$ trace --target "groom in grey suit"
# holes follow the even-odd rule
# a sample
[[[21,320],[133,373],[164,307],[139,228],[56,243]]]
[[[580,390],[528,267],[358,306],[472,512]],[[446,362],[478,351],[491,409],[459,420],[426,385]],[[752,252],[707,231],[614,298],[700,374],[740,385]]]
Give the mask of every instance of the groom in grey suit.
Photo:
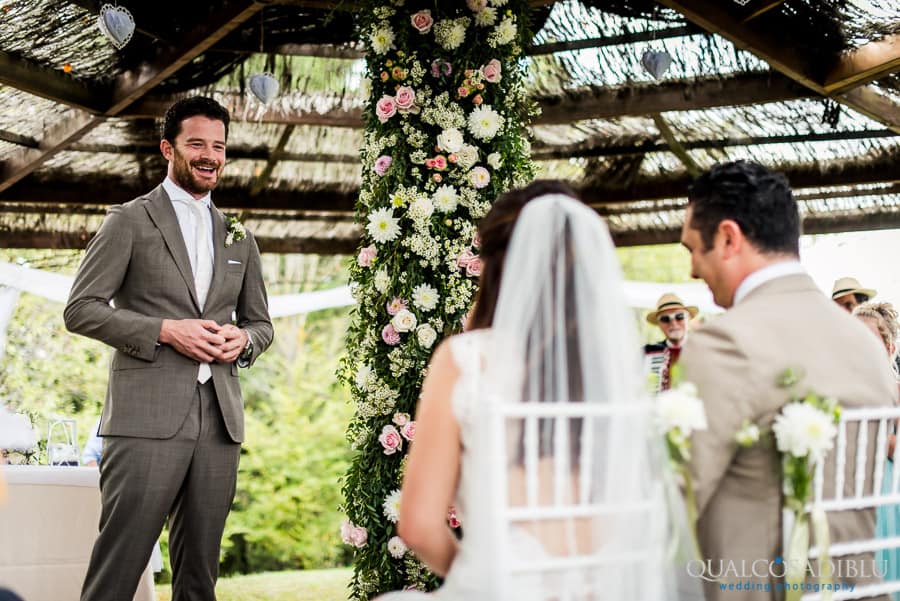
[[[706,280],[717,304],[729,310],[697,330],[685,346],[682,356],[686,379],[696,385],[707,412],[708,430],[694,432],[690,464],[698,506],[698,536],[703,557],[711,563],[710,575],[722,583],[704,582],[707,601],[772,601],[783,597],[778,590],[780,570],[768,567],[782,553],[782,476],[779,456],[769,435],[750,447],[739,447],[734,438],[745,420],[757,424],[763,432],[770,432],[775,417],[789,399],[789,391],[777,385],[778,376],[790,367],[804,374],[797,393],[811,391],[838,399],[844,408],[888,407],[896,400],[897,388],[882,346],[860,323],[823,294],[799,263],[800,216],[785,176],[753,163],[739,161],[718,165],[698,179],[691,188],[681,243],[691,252],[692,275]],[[873,538],[875,527],[875,510],[832,512],[828,514],[832,542]],[[834,582],[860,585],[876,581],[872,554],[840,557],[844,564],[835,571]],[[844,494],[852,495],[854,462],[848,462]],[[825,462],[826,480],[834,483],[835,460],[832,452]],[[872,431],[867,452],[869,469],[874,463],[876,437]],[[848,434],[848,456],[855,456],[856,432]],[[826,497],[832,495],[833,483],[824,490]]]
[[[132,598],[165,520],[169,519],[174,601],[214,601],[221,539],[235,491],[240,445],[244,437],[242,400],[237,367],[249,367],[273,339],[258,249],[252,235],[227,222],[210,199],[224,166],[229,113],[212,99],[196,97],[177,102],[167,111],[160,148],[169,165],[166,181],[146,195],[111,209],[87,250],[74,282],[64,316],[68,330],[99,340],[114,348],[100,430],[104,441],[100,480],[102,504],[99,535],[94,546],[81,597],[82,601],[124,601]]]

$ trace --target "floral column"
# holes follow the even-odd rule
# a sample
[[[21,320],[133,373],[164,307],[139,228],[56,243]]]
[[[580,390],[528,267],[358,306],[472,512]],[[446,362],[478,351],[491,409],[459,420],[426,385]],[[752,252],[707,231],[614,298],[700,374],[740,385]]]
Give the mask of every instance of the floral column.
[[[341,530],[344,542],[356,548],[352,598],[365,600],[385,591],[407,588],[430,589],[437,583],[397,535],[396,526],[406,454],[415,434],[414,410],[430,355],[439,339],[459,331],[473,300],[481,268],[475,227],[501,192],[530,180],[533,174],[524,127],[534,108],[525,95],[520,55],[528,40],[528,0],[469,0],[464,2],[394,2],[367,2],[360,12],[360,37],[366,48],[372,95],[365,111],[366,133],[362,154],[363,178],[356,218],[365,228],[362,247],[351,268],[357,306],[348,337],[348,355],[343,366],[343,380],[352,387],[357,412],[347,432],[356,456],[344,482],[346,521]]]

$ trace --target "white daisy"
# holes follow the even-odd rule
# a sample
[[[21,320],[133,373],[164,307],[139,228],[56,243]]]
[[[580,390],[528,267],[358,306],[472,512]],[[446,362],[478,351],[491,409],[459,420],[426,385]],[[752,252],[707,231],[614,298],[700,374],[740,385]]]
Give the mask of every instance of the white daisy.
[[[384,243],[396,239],[400,232],[399,219],[393,217],[392,209],[388,208],[374,210],[368,217],[368,224],[366,228],[368,232],[377,243]]]
[[[418,308],[427,312],[433,310],[436,306],[440,298],[437,289],[427,284],[421,284],[414,288],[412,295],[413,304]]]
[[[488,43],[493,47],[505,45],[511,42],[515,39],[517,33],[517,29],[514,18],[510,17],[506,17],[500,22],[489,37]]]
[[[433,194],[432,199],[434,206],[439,212],[446,213],[452,212],[457,208],[459,201],[459,196],[456,190],[452,185],[444,184],[437,189]]]
[[[408,550],[408,548],[404,541],[398,536],[395,536],[388,540],[387,546],[389,554],[396,559],[402,558]]]
[[[487,141],[493,138],[499,131],[504,123],[504,118],[489,105],[483,105],[474,109],[469,116],[468,123],[468,129],[475,137],[481,140]]]
[[[383,506],[383,512],[388,521],[394,523],[398,523],[401,499],[401,494],[399,489],[394,489],[385,499]]]
[[[378,27],[375,28],[370,35],[370,41],[373,51],[377,54],[384,54],[394,47],[395,35],[391,28],[386,23]]]

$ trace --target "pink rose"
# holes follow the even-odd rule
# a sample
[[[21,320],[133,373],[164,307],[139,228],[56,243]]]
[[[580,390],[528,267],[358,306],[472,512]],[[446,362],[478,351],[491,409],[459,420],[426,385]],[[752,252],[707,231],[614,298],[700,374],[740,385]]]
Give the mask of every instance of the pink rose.
[[[392,164],[392,157],[388,155],[380,155],[376,160],[374,164],[374,170],[378,176],[384,176]]]
[[[392,316],[397,314],[401,310],[407,308],[408,304],[405,300],[399,297],[394,297],[386,306],[387,312]]]
[[[397,113],[397,106],[394,98],[385,94],[376,104],[376,113],[377,117],[381,123],[385,123]]]
[[[466,3],[469,9],[476,13],[483,11],[487,5],[487,0],[467,0]]]
[[[415,102],[416,95],[414,90],[408,86],[402,86],[397,89],[395,100],[397,108],[402,111],[406,111],[412,108]]]
[[[453,163],[457,163],[459,159],[459,155],[455,153],[452,153],[448,155],[448,162]]]
[[[350,540],[352,545],[357,548],[361,548],[365,546],[367,542],[367,532],[366,528],[357,526],[352,529],[350,536]]]
[[[341,525],[340,530],[342,542],[346,544],[351,544],[351,534],[354,527],[349,521],[350,520],[345,520]]]
[[[482,270],[482,263],[480,257],[476,255],[469,262],[466,266],[466,270],[467,276],[476,277],[480,277]]]
[[[360,250],[357,261],[359,266],[364,267],[370,267],[377,254],[377,250],[374,244],[364,248]]]
[[[491,83],[498,83],[501,79],[502,66],[498,59],[492,59],[480,69],[485,80]]]
[[[462,86],[458,88],[458,96],[461,98],[468,96],[469,92],[470,92],[468,88]]]
[[[382,446],[385,455],[392,455],[402,449],[403,439],[395,426],[391,425],[384,426],[378,439]]]
[[[411,16],[411,22],[413,27],[421,34],[428,34],[434,23],[430,10],[421,10]]]
[[[432,76],[436,78],[449,75],[452,73],[452,66],[449,62],[438,59],[431,62],[431,68]]]
[[[447,159],[442,155],[438,155],[434,157],[434,168],[440,171],[446,170],[447,166]]]
[[[412,441],[415,437],[416,425],[416,421],[410,421],[402,426],[400,432],[403,437],[408,441]]]
[[[482,104],[483,103],[483,99],[481,95],[480,94],[475,96],[472,99],[473,104],[477,106]]]
[[[430,158],[425,160],[425,164],[426,168],[431,169],[435,168],[435,160]]]
[[[395,413],[392,420],[394,424],[401,427],[409,423],[410,419],[410,415],[407,413]]]
[[[475,256],[468,248],[458,255],[457,262],[457,267],[461,269],[467,268],[468,265]]]
[[[392,324],[389,323],[383,328],[382,333],[382,338],[385,343],[392,346],[399,344],[400,340],[400,335],[395,329]]]

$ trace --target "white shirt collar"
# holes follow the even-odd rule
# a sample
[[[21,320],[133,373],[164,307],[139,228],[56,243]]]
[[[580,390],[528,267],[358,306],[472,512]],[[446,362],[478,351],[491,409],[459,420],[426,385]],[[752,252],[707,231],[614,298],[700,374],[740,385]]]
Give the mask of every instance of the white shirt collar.
[[[211,202],[211,193],[208,192],[206,195],[198,199],[195,198],[167,176],[164,180],[162,184],[163,187],[171,201],[195,201],[203,203],[208,208]]]
[[[753,290],[765,283],[774,279],[784,276],[807,273],[799,261],[793,259],[789,259],[768,265],[752,273],[741,282],[734,294],[733,305],[737,304]]]

